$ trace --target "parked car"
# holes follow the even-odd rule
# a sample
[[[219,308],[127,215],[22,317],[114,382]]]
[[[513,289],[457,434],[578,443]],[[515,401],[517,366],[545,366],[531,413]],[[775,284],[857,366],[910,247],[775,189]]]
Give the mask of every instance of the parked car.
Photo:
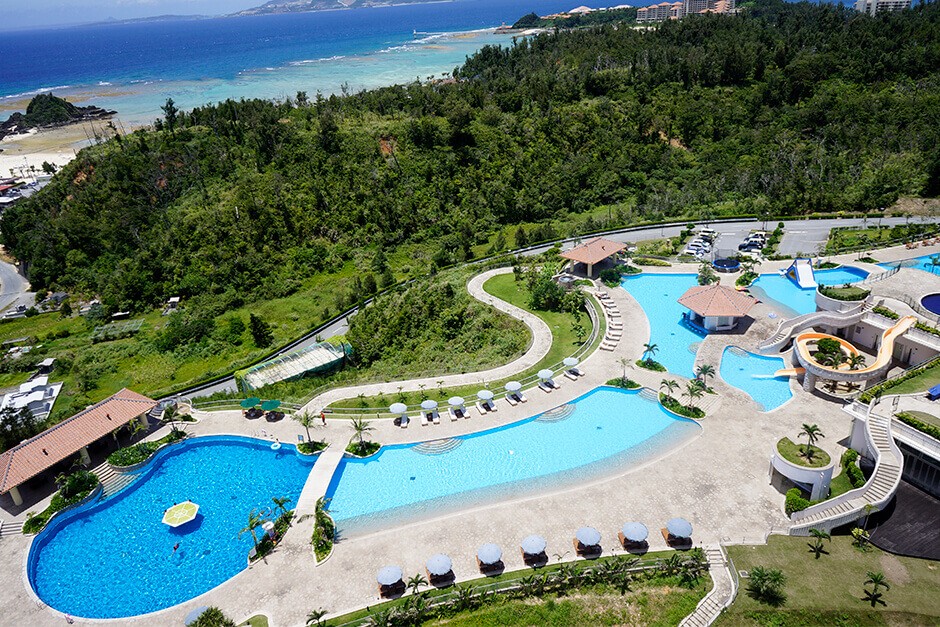
[[[691,248],[687,247],[681,251],[680,255],[686,256],[693,256],[697,258],[702,258],[706,254],[705,251],[699,248]]]

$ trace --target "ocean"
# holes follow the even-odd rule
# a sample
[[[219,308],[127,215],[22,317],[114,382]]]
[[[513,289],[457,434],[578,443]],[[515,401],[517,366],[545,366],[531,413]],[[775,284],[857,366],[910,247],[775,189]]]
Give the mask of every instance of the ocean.
[[[304,90],[312,100],[318,91],[326,95],[409,82],[451,72],[469,56],[487,44],[511,45],[511,36],[494,34],[491,30],[533,11],[542,15],[575,8],[573,0],[461,0],[446,2],[309,13],[100,25],[0,33],[0,115],[23,109],[31,96],[47,90],[81,104],[91,104],[117,110],[120,123],[131,126],[149,123],[161,115],[159,107],[171,96],[182,110],[231,98],[283,98]]]

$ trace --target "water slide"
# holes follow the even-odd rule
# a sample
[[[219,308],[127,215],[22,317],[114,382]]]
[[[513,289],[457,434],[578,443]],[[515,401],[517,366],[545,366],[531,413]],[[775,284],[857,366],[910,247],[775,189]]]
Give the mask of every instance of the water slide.
[[[875,361],[871,364],[852,372],[859,375],[864,375],[882,368],[889,364],[892,358],[895,341],[917,322],[917,318],[913,316],[907,316],[900,319],[896,324],[884,331]],[[844,350],[850,355],[856,355],[860,352],[850,343],[843,339],[826,334],[815,332],[809,332],[798,335],[795,342],[804,363],[812,363],[822,370],[831,372],[844,371],[849,371],[849,366],[846,362],[835,368],[819,365],[812,359],[807,344],[823,338],[827,338],[837,341]],[[792,376],[804,372],[805,368],[790,368],[778,370],[774,376]]]
[[[809,259],[797,258],[786,271],[786,275],[798,285],[802,289],[817,288],[817,283],[814,276],[811,260]]]

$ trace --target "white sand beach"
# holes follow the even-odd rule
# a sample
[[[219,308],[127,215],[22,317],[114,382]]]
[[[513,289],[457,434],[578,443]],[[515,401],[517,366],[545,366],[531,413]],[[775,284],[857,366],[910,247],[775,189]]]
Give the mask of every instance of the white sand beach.
[[[26,133],[8,136],[0,141],[0,177],[13,175],[28,177],[32,175],[30,168],[35,167],[37,173],[42,173],[41,167],[44,161],[60,167],[72,160],[80,149],[93,143],[96,132],[100,136],[109,136],[105,121],[96,120],[92,122],[84,122],[47,130],[38,131],[34,129]]]

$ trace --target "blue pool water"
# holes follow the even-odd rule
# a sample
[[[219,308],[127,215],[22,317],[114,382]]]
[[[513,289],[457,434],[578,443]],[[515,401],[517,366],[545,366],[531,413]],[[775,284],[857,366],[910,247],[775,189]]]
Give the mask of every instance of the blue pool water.
[[[692,377],[695,358],[699,342],[705,337],[682,322],[682,315],[689,310],[678,303],[678,299],[691,287],[697,284],[697,274],[642,274],[623,279],[621,286],[636,299],[645,312],[651,328],[650,343],[658,345],[658,352],[652,357],[667,368],[669,372]]]
[[[197,437],[165,450],[129,488],[98,504],[62,515],[34,540],[28,559],[28,576],[37,596],[51,607],[62,612],[86,618],[119,618],[151,612],[184,602],[215,587],[246,568],[246,557],[254,542],[249,532],[238,538],[239,531],[247,525],[250,510],[273,507],[272,497],[289,497],[295,504],[313,464],[299,459],[293,446],[285,445],[277,452],[270,450],[270,443],[232,436]],[[200,505],[197,519],[174,530],[161,522],[165,508],[188,499]],[[173,546],[179,541],[179,548],[174,555]]]
[[[940,273],[940,252],[904,260],[900,262],[901,266],[907,268],[913,268],[936,274]],[[886,263],[877,264],[882,267],[889,268],[897,266],[899,262],[886,262]]]
[[[776,274],[762,274],[751,286],[751,293],[763,301],[775,301],[775,305],[780,309],[778,313],[787,318],[816,311],[815,298],[815,288],[801,289],[791,280],[785,276]],[[816,281],[821,285],[835,285],[839,286],[847,282],[852,283],[862,280],[869,275],[863,270],[851,266],[831,269],[814,271]]]
[[[415,445],[384,446],[377,455],[362,460],[346,459],[341,463],[328,490],[330,510],[341,532],[347,535],[378,529],[406,520],[417,519],[455,509],[470,507],[577,483],[647,460],[701,432],[695,422],[671,416],[654,401],[645,400],[636,392],[602,386],[556,410],[512,425],[463,437]],[[435,445],[449,452],[428,454]]]
[[[766,411],[771,411],[784,403],[792,397],[788,377],[773,377],[776,371],[787,366],[782,358],[756,355],[735,347],[727,347],[723,353],[719,373],[725,382],[745,392]]]

